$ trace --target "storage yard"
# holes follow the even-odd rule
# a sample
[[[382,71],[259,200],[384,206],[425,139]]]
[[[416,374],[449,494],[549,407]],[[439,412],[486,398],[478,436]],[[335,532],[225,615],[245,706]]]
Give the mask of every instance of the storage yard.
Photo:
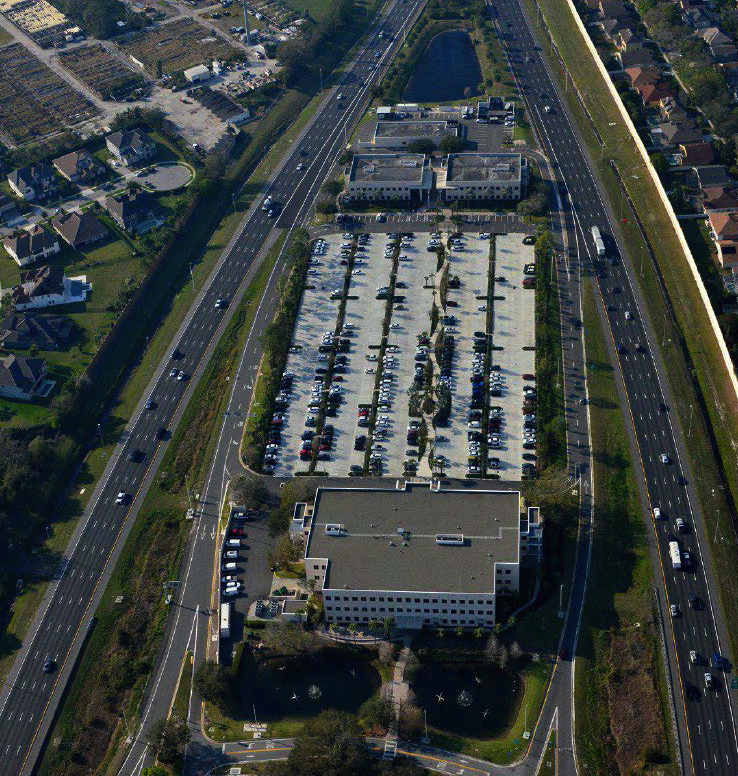
[[[246,57],[240,51],[212,33],[204,27],[190,19],[180,19],[173,22],[145,29],[130,35],[120,44],[125,53],[147,70],[153,77],[158,77],[158,63],[161,63],[161,75],[172,75],[196,65],[216,59],[223,61],[242,60]]]
[[[85,96],[75,90],[63,79],[18,43],[0,48],[0,130],[15,144],[40,140],[65,128],[74,127],[97,116],[97,109]]]
[[[78,48],[59,54],[61,64],[92,90],[101,99],[118,101],[123,100],[137,90],[148,85],[145,78],[99,44],[95,44]]]
[[[0,12],[24,33],[28,35],[33,41],[43,48],[51,48],[65,41],[67,33],[71,30],[76,30],[72,22],[46,0],[0,0]]]

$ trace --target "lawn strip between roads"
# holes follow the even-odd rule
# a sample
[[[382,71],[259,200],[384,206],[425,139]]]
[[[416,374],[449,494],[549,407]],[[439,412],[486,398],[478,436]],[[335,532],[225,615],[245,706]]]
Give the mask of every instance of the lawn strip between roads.
[[[626,247],[639,271],[635,273],[648,306],[657,339],[652,346],[659,349],[675,403],[672,414],[689,433],[684,436],[694,471],[699,473],[694,483],[705,513],[710,516],[706,529],[721,604],[727,623],[732,656],[738,655],[738,598],[725,586],[734,576],[738,553],[733,517],[738,489],[738,444],[736,419],[738,408],[717,344],[704,313],[704,308],[674,231],[639,155],[632,147],[633,142],[583,41],[572,15],[553,0],[537,0],[548,27],[580,93],[585,94],[590,117],[597,117],[597,131],[606,144],[599,143],[571,87],[566,90],[567,102],[592,159],[600,160],[598,177],[620,216],[618,227]],[[614,160],[630,196],[641,217],[658,265],[658,273],[608,160]],[[551,62],[558,62],[548,39],[543,44]],[[532,0],[523,0],[532,18],[538,13]],[[563,84],[565,80],[560,65],[550,68]],[[663,277],[665,292],[658,280]]]
[[[280,247],[275,245],[261,264],[212,356],[179,424],[179,428],[166,452],[121,553],[96,613],[96,622],[50,738],[59,740],[58,746],[47,746],[41,769],[46,774],[64,773],[66,758],[75,753],[83,753],[93,762],[110,762],[129,728],[135,727],[139,706],[151,672],[155,666],[159,643],[167,622],[167,612],[161,585],[169,579],[176,579],[185,544],[192,524],[184,519],[187,502],[185,475],[193,486],[202,473],[228,394],[228,381],[238,362],[240,353]],[[193,453],[191,442],[199,437],[204,445]]]
[[[676,763],[667,687],[664,678],[663,656],[654,621],[652,567],[648,544],[649,519],[642,517],[618,387],[619,377],[611,362],[591,285],[585,282],[583,293],[583,317],[587,350],[587,366],[595,487],[595,515],[591,566],[577,649],[577,669],[575,674],[576,734],[578,756],[589,772],[605,773],[612,762],[634,770],[641,764]]]

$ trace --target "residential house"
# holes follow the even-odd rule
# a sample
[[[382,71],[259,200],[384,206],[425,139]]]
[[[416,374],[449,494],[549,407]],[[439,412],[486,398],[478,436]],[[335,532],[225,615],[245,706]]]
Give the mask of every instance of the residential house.
[[[729,240],[738,240],[738,212],[712,212],[708,214],[708,221],[713,238],[717,242]]]
[[[26,201],[43,200],[55,195],[58,191],[58,185],[52,167],[44,162],[28,165],[12,172],[7,179],[13,192]]]
[[[84,148],[54,159],[53,164],[62,176],[71,182],[89,186],[102,176],[105,170],[101,163]]]
[[[703,197],[701,205],[706,212],[738,212],[738,196],[733,189],[723,186],[707,187],[702,190]]]
[[[70,278],[66,277],[61,267],[52,265],[45,265],[37,269],[21,273],[21,283],[2,293],[10,295],[16,311],[20,312],[26,310],[69,304],[86,301],[87,293],[90,289],[85,276]]]
[[[649,67],[654,66],[656,62],[650,49],[645,47],[642,43],[633,43],[624,50],[619,52],[617,56],[620,61],[622,69],[638,66],[643,67]]]
[[[122,163],[128,166],[155,158],[157,154],[157,146],[146,133],[139,129],[132,130],[120,130],[106,136],[106,145],[109,151]]]
[[[3,239],[3,245],[6,250],[19,266],[24,267],[42,259],[46,259],[50,256],[60,252],[60,245],[57,237],[40,225],[36,224],[27,229],[20,231]]]
[[[682,155],[682,165],[691,167],[709,165],[714,161],[714,150],[710,142],[697,142],[695,143],[686,143],[680,144],[679,149]]]
[[[717,258],[722,268],[734,268],[738,266],[738,241],[730,240],[716,242]]]
[[[57,233],[71,246],[75,249],[90,245],[105,238],[108,233],[107,227],[89,211],[80,213],[76,212],[64,213],[53,220],[52,224]]]
[[[0,396],[13,399],[28,401],[39,395],[46,395],[49,387],[45,381],[46,371],[46,364],[43,358],[30,358],[11,354],[0,361]]]
[[[668,94],[659,100],[659,109],[662,120],[674,123],[680,122],[687,118],[687,113],[683,106],[678,102],[672,94]]]
[[[704,40],[708,47],[714,59],[718,62],[728,62],[736,60],[738,56],[738,52],[730,37],[724,33],[716,26],[711,26],[696,31],[696,34]]]
[[[683,15],[684,20],[695,30],[701,30],[710,27],[712,23],[710,17],[699,7],[694,7],[685,11]]]
[[[612,40],[617,33],[626,26],[619,19],[606,19],[600,24],[606,36]]]
[[[666,145],[675,146],[687,143],[697,142],[703,140],[703,135],[696,127],[693,121],[689,120],[677,123],[669,122],[659,124],[659,129]]]
[[[632,88],[659,83],[662,79],[663,75],[660,69],[656,67],[644,67],[637,66],[624,68],[624,72],[630,82]]]
[[[628,27],[623,27],[613,36],[613,40],[618,50],[625,51],[629,46],[637,44],[642,44],[643,40],[638,34]]]
[[[604,19],[612,18],[624,21],[631,19],[631,11],[625,4],[619,0],[600,0],[598,8],[600,17]]]
[[[108,197],[105,201],[105,207],[118,225],[126,231],[132,233],[145,231],[153,227],[160,219],[160,212],[154,198],[147,192],[140,190],[131,190],[122,194]]]
[[[25,313],[10,313],[0,324],[0,346],[7,348],[28,349],[34,345],[41,350],[52,350],[68,345],[73,339],[76,329],[74,322],[69,317],[60,315],[36,315]]]
[[[724,165],[708,165],[695,167],[694,171],[698,187],[702,189],[711,188],[719,186],[727,186],[732,185],[733,181]]]
[[[646,84],[635,87],[635,91],[637,91],[645,107],[649,109],[660,109],[662,100],[668,97],[672,97],[675,92],[674,88],[668,84],[659,83],[653,84]]]

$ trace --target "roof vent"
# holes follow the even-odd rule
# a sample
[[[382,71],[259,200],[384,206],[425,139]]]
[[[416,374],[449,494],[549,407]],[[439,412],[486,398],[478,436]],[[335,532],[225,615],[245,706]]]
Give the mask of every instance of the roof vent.
[[[435,540],[437,544],[442,545],[464,545],[464,538],[463,534],[437,534]]]

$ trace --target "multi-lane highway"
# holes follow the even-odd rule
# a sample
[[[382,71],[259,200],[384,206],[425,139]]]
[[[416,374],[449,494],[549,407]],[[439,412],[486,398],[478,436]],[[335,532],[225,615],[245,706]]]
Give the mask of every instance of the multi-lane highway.
[[[61,695],[92,620],[94,610],[171,433],[199,375],[247,283],[276,222],[261,210],[257,201],[247,215],[238,234],[223,255],[186,318],[121,439],[79,525],[57,580],[50,588],[0,696],[0,775],[13,776],[30,773],[40,752]],[[283,205],[276,225],[290,229],[306,220],[319,187],[334,165],[347,137],[367,106],[371,86],[401,44],[407,25],[424,5],[423,0],[397,0],[374,23],[336,87],[327,96],[274,175],[265,193]],[[192,531],[203,544],[190,554],[184,572],[199,576],[193,608],[208,609],[215,526],[199,518]],[[258,322],[263,326],[274,309],[276,280],[285,266],[280,258],[270,278],[269,288],[260,303]],[[45,674],[41,668],[46,660],[54,661],[57,670]],[[391,34],[391,40],[378,40],[376,34],[380,26]],[[173,368],[184,373],[184,381],[169,375]],[[234,395],[228,411],[240,405],[241,397]],[[161,682],[158,676],[153,690],[154,698]],[[227,301],[225,309],[215,303],[218,299]],[[179,623],[181,607],[174,618]],[[169,359],[176,347],[177,358]]]
[[[494,2],[493,9],[513,69],[544,150],[567,189],[579,246],[585,255],[604,305],[614,353],[621,372],[645,485],[649,511],[646,519],[652,526],[657,553],[657,571],[665,590],[664,614],[670,634],[670,655],[674,663],[676,705],[679,713],[686,772],[716,776],[738,773],[738,742],[728,675],[705,664],[710,655],[726,653],[727,640],[705,547],[703,518],[691,484],[692,478],[680,428],[671,415],[668,390],[653,328],[650,324],[628,258],[624,259],[619,246],[620,237],[567,109],[553,81],[518,0],[511,2]],[[673,570],[667,542],[676,537],[695,559],[690,569]],[[590,230],[596,225],[606,237],[607,257],[598,257]],[[717,686],[712,691],[705,686],[704,672],[711,671]],[[689,604],[691,595],[697,595],[703,604],[695,609]],[[690,661],[692,649],[701,657],[701,665]],[[677,531],[676,520],[683,519],[687,532]],[[679,616],[669,616],[671,603],[679,607]],[[663,520],[652,519],[655,506],[661,510]]]

